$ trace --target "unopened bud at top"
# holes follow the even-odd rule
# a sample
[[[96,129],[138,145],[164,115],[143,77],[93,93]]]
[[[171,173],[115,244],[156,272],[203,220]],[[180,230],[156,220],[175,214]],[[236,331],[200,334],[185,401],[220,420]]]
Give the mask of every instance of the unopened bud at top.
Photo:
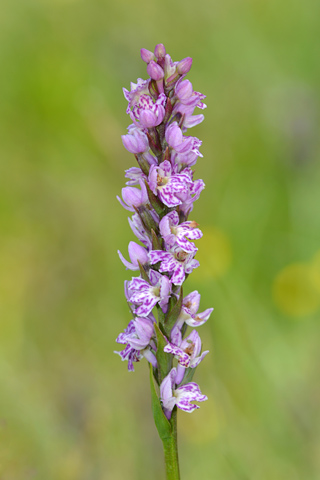
[[[163,70],[155,61],[151,60],[147,67],[147,72],[150,77],[154,80],[156,81],[161,80],[164,76],[164,72]]]
[[[163,44],[160,44],[156,45],[154,53],[155,53],[155,56],[159,59],[157,60],[164,58],[166,54],[166,52],[165,48]]]
[[[156,59],[154,53],[144,48],[143,47],[140,51],[141,57],[142,60],[147,63],[150,63],[151,61]]]
[[[180,61],[177,66],[177,72],[181,75],[183,75],[189,72],[191,68],[192,64],[192,58],[190,57],[186,57],[186,58]]]

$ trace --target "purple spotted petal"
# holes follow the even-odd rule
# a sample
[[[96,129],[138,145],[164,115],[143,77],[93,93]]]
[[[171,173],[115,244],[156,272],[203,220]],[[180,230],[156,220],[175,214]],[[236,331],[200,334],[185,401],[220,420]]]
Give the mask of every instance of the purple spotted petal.
[[[185,222],[179,226],[184,228],[183,232],[186,237],[191,240],[196,240],[202,238],[203,234],[201,230],[197,228],[195,228],[192,226],[196,223],[194,222]]]
[[[129,290],[136,291],[144,291],[144,290],[149,288],[151,286],[145,280],[140,277],[133,277],[129,285]]]
[[[193,404],[191,404],[187,398],[183,398],[177,402],[176,403],[177,407],[184,411],[188,413],[190,413],[196,409],[197,409],[201,408],[197,405]]]
[[[176,285],[182,285],[185,279],[185,271],[183,265],[179,264],[180,265],[177,265],[171,278],[172,283]]]
[[[167,184],[162,186],[158,186],[158,195],[161,200],[164,204],[170,208],[180,205],[182,202],[182,198],[188,193],[187,186],[183,184],[180,180],[172,177]]]
[[[135,333],[135,329],[134,322],[135,321],[131,320],[128,325],[124,332],[119,334],[119,335],[116,340],[116,342],[122,344],[126,344],[128,335],[131,335]]]
[[[136,104],[138,103],[141,96],[148,93],[148,87],[150,80],[144,80],[140,78],[138,78],[136,84],[132,82],[131,83],[131,89],[130,93],[127,89],[123,88],[123,92],[126,99],[129,103],[127,108],[126,113],[130,114],[130,109]]]
[[[189,316],[185,321],[186,324],[192,327],[197,327],[203,325],[209,318],[211,314],[214,309],[212,308],[208,308],[210,309],[207,309],[203,312],[199,314],[193,316]]]
[[[201,296],[198,291],[193,291],[185,297],[184,297],[183,301],[183,305],[190,310],[191,314],[193,314],[197,313],[198,310],[200,305],[200,300]]]
[[[191,242],[188,241],[185,237],[181,235],[180,237],[180,235],[176,237],[176,244],[183,250],[188,253],[193,253],[197,252],[198,248]]]
[[[180,347],[184,350],[188,350],[192,344],[192,349],[190,353],[191,358],[194,358],[199,355],[199,354],[201,350],[201,340],[199,335],[197,331],[196,330],[192,330],[190,334],[181,342]]]
[[[128,361],[128,371],[134,371],[133,362],[137,362],[141,360],[142,356],[139,351],[136,350],[129,345],[127,345],[125,349],[121,351],[113,351],[121,357],[122,361]]]
[[[162,276],[159,272],[156,271],[151,269],[149,272],[149,276],[151,284],[154,286],[158,284],[161,280]]]
[[[158,303],[159,299],[158,297],[155,297],[151,295],[146,295],[143,300],[143,303],[133,311],[135,314],[141,316],[148,316],[156,304]]]
[[[158,166],[152,165],[149,174],[149,185],[154,194],[158,195],[162,202],[169,207],[173,207],[181,204],[189,198],[192,187],[192,172],[184,171],[181,173],[175,173],[172,169],[170,162],[166,160]]]
[[[195,409],[200,407],[199,406],[189,403],[195,401],[201,402],[207,400],[207,396],[203,395],[202,394],[198,385],[194,382],[190,382],[190,383],[183,385],[175,390],[176,402],[177,407],[189,413]]]
[[[168,277],[166,276],[162,276],[160,283],[160,300],[159,304],[165,314],[167,311],[167,307],[172,289],[172,284]]]
[[[190,358],[188,354],[186,353],[180,348],[174,345],[170,344],[169,344],[164,347],[164,352],[173,354],[175,356],[179,358],[179,364],[180,364],[184,367],[189,367],[190,362]]]
[[[192,259],[191,261],[186,264],[185,268],[185,272],[188,274],[189,274],[193,271],[192,270],[200,266],[200,264],[198,260]]]
[[[153,264],[171,259],[172,255],[168,252],[165,252],[161,250],[154,250],[150,252],[149,253],[150,262],[153,266]]]
[[[129,186],[136,185],[138,184],[140,179],[145,179],[146,177],[144,173],[142,172],[140,168],[136,167],[131,167],[125,171],[125,177],[129,179],[130,180],[125,183]]]
[[[180,346],[182,340],[182,336],[180,328],[176,326],[175,325],[171,332],[171,343],[175,345]]]
[[[197,200],[199,197],[201,192],[205,187],[203,180],[199,179],[200,180],[196,180],[192,185],[190,189],[191,194],[194,194],[193,201]]]

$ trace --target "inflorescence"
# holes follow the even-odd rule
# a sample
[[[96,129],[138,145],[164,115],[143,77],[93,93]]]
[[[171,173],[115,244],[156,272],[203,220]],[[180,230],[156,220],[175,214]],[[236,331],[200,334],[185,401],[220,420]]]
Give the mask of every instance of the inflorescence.
[[[200,407],[191,402],[206,400],[198,385],[191,381],[196,368],[209,351],[201,352],[201,339],[195,328],[205,323],[211,315],[212,307],[199,314],[200,294],[194,291],[183,297],[183,285],[187,277],[200,263],[194,258],[198,249],[192,241],[202,238],[202,233],[195,221],[188,220],[188,216],[205,185],[201,179],[193,180],[194,172],[191,168],[202,155],[199,150],[202,142],[198,138],[184,135],[188,129],[202,122],[205,117],[201,114],[193,115],[196,107],[205,109],[204,95],[193,90],[191,82],[184,78],[192,66],[192,58],[188,57],[178,62],[173,62],[162,44],[158,44],[153,52],[141,48],[141,58],[147,65],[147,72],[150,78],[145,80],[139,78],[136,83],[131,83],[131,91],[123,89],[128,106],[126,111],[133,123],[128,127],[128,134],[122,136],[123,146],[136,157],[138,167],[129,168],[125,173],[128,185],[122,189],[122,199],[117,197],[122,206],[133,213],[129,221],[130,226],[141,245],[131,241],[128,250],[130,262],[118,251],[121,260],[128,269],[139,272],[139,276],[125,282],[125,295],[133,317],[125,331],[118,336],[116,342],[126,345],[123,351],[117,352],[123,360],[128,360],[128,371],[134,371],[133,363],[139,361],[144,357],[152,365],[154,378],[160,387],[160,401],[165,414],[169,420],[174,406],[188,412]],[[191,333],[186,337],[187,326],[192,327]],[[157,321],[154,314],[157,309]]]

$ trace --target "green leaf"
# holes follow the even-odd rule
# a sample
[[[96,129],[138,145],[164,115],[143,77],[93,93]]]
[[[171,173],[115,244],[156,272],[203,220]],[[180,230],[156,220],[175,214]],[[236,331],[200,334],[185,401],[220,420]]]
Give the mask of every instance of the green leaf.
[[[165,215],[167,213],[167,209],[165,205],[162,203],[158,197],[154,195],[154,194],[151,190],[149,185],[147,181],[145,181],[145,183],[149,199],[151,205],[159,216],[161,217]]]
[[[152,228],[151,232],[152,240],[152,250],[162,250],[162,244],[159,238],[156,234],[154,230]]]
[[[156,356],[158,365],[159,379],[159,383],[161,383],[163,379],[167,376],[170,371],[172,367],[172,360],[173,358],[171,354],[164,352],[164,348],[168,343],[168,341],[161,331],[158,325],[154,323],[154,326],[157,338],[157,349]]]
[[[150,284],[150,281],[147,273],[143,265],[141,264],[139,260],[138,261],[139,268],[140,270],[141,278]]]
[[[181,311],[182,304],[183,298],[183,289],[181,285],[180,294],[178,300],[175,296],[171,296],[170,300],[169,305],[168,311],[164,321],[164,326],[166,334],[169,335],[172,329],[172,328],[177,320]]]
[[[158,305],[160,304],[157,304],[158,320],[159,325],[162,325],[164,323],[165,315],[160,306]]]
[[[141,154],[137,154],[139,155],[135,155],[135,157],[143,173],[147,176],[149,175],[150,164],[148,162]]]
[[[185,373],[184,376],[183,380],[180,385],[183,385],[188,383],[192,381],[196,368],[187,368]]]
[[[150,365],[150,380],[151,390],[152,410],[155,423],[160,437],[162,441],[172,438],[172,431],[171,426],[162,409],[160,401],[156,391],[151,364]]]
[[[183,338],[185,334],[186,333],[187,327],[188,325],[185,323],[184,323],[181,329],[181,333]]]
[[[141,220],[147,231],[148,232],[150,233],[152,229],[157,231],[158,226],[151,214],[150,211],[150,206],[148,205],[147,207],[143,206],[138,207],[134,207],[134,208],[136,212],[139,216]]]

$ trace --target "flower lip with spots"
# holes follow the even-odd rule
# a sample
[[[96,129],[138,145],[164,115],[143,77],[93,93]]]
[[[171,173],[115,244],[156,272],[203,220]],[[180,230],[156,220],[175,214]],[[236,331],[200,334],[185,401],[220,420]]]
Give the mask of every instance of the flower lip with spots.
[[[191,382],[176,388],[176,381],[177,371],[174,367],[166,377],[165,377],[160,386],[160,396],[165,414],[170,420],[172,411],[175,405],[182,410],[189,413],[196,409],[201,408],[197,405],[190,403],[195,401],[200,402],[207,400],[207,396],[202,394],[199,387],[195,382]]]
[[[131,112],[130,109],[130,117],[136,126],[141,126],[148,129],[158,126],[163,120],[165,113],[165,106],[167,99],[165,94],[161,93],[155,103],[151,96],[144,94],[139,97],[139,102],[135,104]]]
[[[199,335],[197,331],[195,330],[192,331],[186,339],[182,339],[181,330],[175,327],[176,332],[173,331],[172,336],[175,340],[174,343],[168,343],[164,348],[164,352],[172,354],[178,358],[179,365],[185,368],[196,368],[199,364],[210,351],[206,351],[201,354],[201,340]]]
[[[119,352],[115,351],[123,361],[128,360],[128,371],[134,371],[133,362],[138,362],[145,356],[155,367],[157,364],[156,359],[154,355],[148,347],[154,332],[153,319],[145,317],[143,318],[136,318],[135,320],[131,320],[123,333],[120,333],[116,340],[117,343],[126,345],[125,349]]]
[[[126,112],[128,114],[130,114],[132,108],[138,103],[141,96],[141,95],[148,94],[149,92],[149,88],[150,79],[146,80],[144,80],[140,78],[138,78],[136,84],[132,82],[131,81],[130,88],[131,86],[131,91],[126,90],[128,89],[123,88],[123,91],[125,98],[128,102],[128,106]]]
[[[181,204],[189,198],[191,189],[193,184],[192,177],[189,171],[184,171],[180,173],[175,173],[169,161],[167,159],[158,166],[152,165],[149,172],[148,180],[150,188],[154,194],[158,196],[161,201],[168,207],[175,207]]]
[[[197,228],[198,224],[193,221],[187,221],[179,224],[179,216],[177,211],[172,211],[162,218],[159,224],[160,233],[165,241],[166,245],[171,248],[177,245],[183,250],[188,253],[193,253],[198,250],[196,246],[188,240],[196,240],[201,238],[202,234],[201,230]]]
[[[200,304],[200,299],[201,295],[197,291],[193,291],[183,299],[183,302],[180,314],[177,321],[176,325],[181,328],[184,323],[192,327],[197,327],[203,325],[209,318],[214,308],[209,308],[199,314],[198,311]]]
[[[139,277],[134,277],[128,287],[130,293],[130,297],[129,301],[134,304],[138,305],[134,311],[136,315],[144,317],[149,315],[155,305],[159,303],[160,307],[165,311],[166,311],[172,287],[171,282],[166,275],[162,275],[154,270],[150,270],[149,275],[150,283]]]
[[[160,262],[159,272],[167,272],[172,275],[171,278],[171,282],[175,285],[182,285],[185,279],[185,275],[191,273],[193,269],[199,267],[199,262],[193,258],[195,253],[187,253],[178,246],[171,248],[171,251],[166,252],[161,250],[154,250],[149,253],[150,263],[153,265]]]

